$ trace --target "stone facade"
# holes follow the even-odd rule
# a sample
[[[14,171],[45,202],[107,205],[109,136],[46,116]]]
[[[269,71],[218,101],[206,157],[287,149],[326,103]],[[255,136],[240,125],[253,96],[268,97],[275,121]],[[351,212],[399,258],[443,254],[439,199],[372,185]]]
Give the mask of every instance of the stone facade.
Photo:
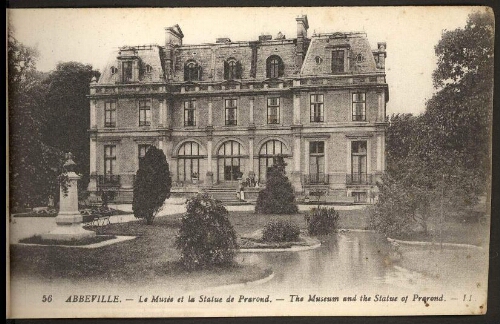
[[[112,190],[116,201],[131,201],[134,177],[140,158],[150,144],[165,151],[173,179],[173,192],[187,194],[222,184],[232,184],[251,177],[261,185],[265,182],[266,169],[272,164],[273,156],[284,154],[288,173],[297,193],[307,195],[312,191],[325,190],[333,200],[365,201],[371,196],[370,192],[385,168],[385,107],[389,97],[385,74],[386,43],[378,43],[378,49],[372,50],[364,33],[332,33],[307,36],[308,21],[306,16],[296,18],[297,38],[288,39],[281,35],[276,39],[265,35],[254,41],[233,42],[229,39],[217,39],[216,44],[182,45],[183,34],[179,26],[166,28],[165,45],[131,46],[123,47],[111,57],[98,82],[93,80],[90,93],[91,117],[90,133],[91,169],[90,191],[97,194]]]

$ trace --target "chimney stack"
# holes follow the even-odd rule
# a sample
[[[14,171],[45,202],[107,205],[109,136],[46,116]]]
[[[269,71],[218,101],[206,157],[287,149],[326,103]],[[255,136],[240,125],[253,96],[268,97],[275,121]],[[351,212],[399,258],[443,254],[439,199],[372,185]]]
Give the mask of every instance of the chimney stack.
[[[178,24],[174,25],[175,26],[165,28],[165,59],[166,63],[165,72],[167,80],[171,79],[173,72],[173,66],[174,46],[182,46],[182,40],[184,36]]]
[[[297,23],[297,48],[296,65],[299,70],[301,69],[304,57],[305,57],[306,48],[307,31],[309,27],[308,22],[307,15],[302,15],[301,17],[297,17],[296,19]]]

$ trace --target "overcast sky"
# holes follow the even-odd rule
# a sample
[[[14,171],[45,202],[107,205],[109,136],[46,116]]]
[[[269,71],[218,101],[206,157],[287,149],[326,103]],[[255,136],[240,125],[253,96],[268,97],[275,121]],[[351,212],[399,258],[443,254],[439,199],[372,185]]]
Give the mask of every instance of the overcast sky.
[[[275,35],[280,31],[288,38],[296,38],[296,24],[295,19],[298,15],[307,14],[309,23],[309,34],[343,31],[365,31],[373,48],[381,41],[387,42],[386,74],[390,90],[390,101],[387,108],[387,113],[402,112],[420,113],[424,110],[426,101],[433,94],[432,75],[436,63],[434,47],[440,39],[443,30],[451,30],[465,26],[468,14],[482,9],[478,7],[361,7],[296,8],[240,8],[190,9],[184,8],[170,9],[16,9],[8,11],[8,17],[17,39],[25,45],[37,47],[40,56],[36,67],[43,72],[53,70],[58,62],[73,61],[91,64],[97,69],[102,70],[111,51],[123,45],[157,44],[164,45],[164,27],[179,24],[185,36],[184,44],[213,43],[217,37],[228,37],[234,41],[256,40],[263,33]]]

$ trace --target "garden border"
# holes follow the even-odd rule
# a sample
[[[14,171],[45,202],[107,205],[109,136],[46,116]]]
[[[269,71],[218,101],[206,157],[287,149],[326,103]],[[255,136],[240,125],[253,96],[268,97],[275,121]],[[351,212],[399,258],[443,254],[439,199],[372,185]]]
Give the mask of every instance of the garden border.
[[[117,236],[113,239],[107,240],[101,242],[85,245],[66,245],[60,244],[54,245],[56,244],[50,245],[44,244],[22,243],[13,243],[14,245],[27,246],[34,246],[53,247],[76,248],[83,248],[88,249],[99,248],[105,246],[111,245],[116,243],[123,242],[137,238],[137,236],[121,236],[115,235]]]

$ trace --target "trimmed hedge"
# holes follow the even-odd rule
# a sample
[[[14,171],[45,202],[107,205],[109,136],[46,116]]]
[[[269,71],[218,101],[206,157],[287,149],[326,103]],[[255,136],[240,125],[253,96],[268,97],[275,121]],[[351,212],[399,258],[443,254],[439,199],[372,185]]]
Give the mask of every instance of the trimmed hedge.
[[[305,216],[308,227],[308,231],[310,235],[323,235],[332,233],[337,227],[339,217],[339,213],[333,207],[327,208],[320,208],[313,208],[310,213]]]
[[[292,222],[288,221],[280,220],[274,220],[267,223],[263,231],[262,240],[268,242],[294,242],[298,241],[300,230],[298,226]]]
[[[235,231],[228,218],[228,212],[221,202],[212,198],[207,194],[200,194],[187,200],[187,211],[182,220],[180,230],[176,240],[176,247],[181,251],[181,264],[186,268],[190,270],[208,268],[215,266],[227,266],[232,264],[235,253],[238,248],[237,244]]]

